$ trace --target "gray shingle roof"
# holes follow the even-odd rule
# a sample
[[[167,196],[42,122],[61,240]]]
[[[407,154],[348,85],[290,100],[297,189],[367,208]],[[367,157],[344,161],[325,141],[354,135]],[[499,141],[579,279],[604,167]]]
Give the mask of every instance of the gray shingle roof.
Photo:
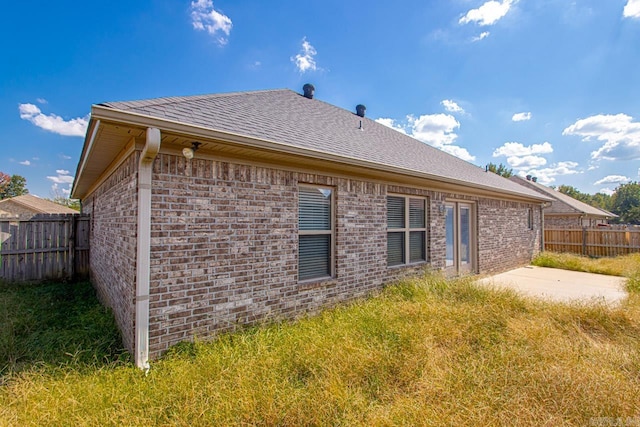
[[[552,188],[543,185],[537,182],[527,180],[517,176],[510,178],[512,180],[537,191],[542,194],[546,195],[555,200],[550,207],[545,212],[555,214],[583,214],[598,217],[607,217],[612,218],[618,216],[605,210],[594,207],[571,197]]]
[[[330,154],[424,174],[432,175],[436,179],[459,182],[482,188],[543,199],[540,194],[469,163],[367,118],[361,118],[354,113],[316,99],[308,99],[292,90],[267,90],[261,91],[165,98],[137,101],[103,103],[99,105],[115,109],[241,135],[284,144],[299,148],[316,150]]]
[[[34,213],[71,214],[77,214],[79,212],[67,207],[42,198],[37,197],[27,193],[26,195],[16,196],[12,198],[8,198],[0,201],[0,209],[9,212],[14,212],[11,206],[15,204],[22,208],[17,212],[23,212],[24,210],[28,210]]]

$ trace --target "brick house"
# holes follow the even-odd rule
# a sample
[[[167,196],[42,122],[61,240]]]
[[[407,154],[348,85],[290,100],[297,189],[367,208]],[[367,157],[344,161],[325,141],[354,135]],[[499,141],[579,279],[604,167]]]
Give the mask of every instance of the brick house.
[[[68,207],[28,194],[0,200],[0,218],[14,218],[27,219],[38,214],[77,214],[80,213]]]
[[[91,214],[91,278],[102,301],[113,309],[125,343],[141,367],[179,341],[208,336],[242,325],[270,319],[291,318],[369,294],[398,277],[428,268],[441,269],[451,274],[492,273],[527,264],[540,249],[542,204],[547,197],[450,155],[365,117],[362,105],[356,114],[313,98],[312,90],[302,95],[287,89],[94,104],[71,195],[82,200],[83,212]]]
[[[521,185],[534,190],[551,199],[550,205],[544,208],[543,213],[543,226],[549,228],[571,228],[594,227],[608,224],[609,220],[618,217],[616,214],[610,212],[587,204],[571,197],[554,189],[538,183],[535,177],[528,176],[524,178],[517,176],[513,176],[509,179]]]

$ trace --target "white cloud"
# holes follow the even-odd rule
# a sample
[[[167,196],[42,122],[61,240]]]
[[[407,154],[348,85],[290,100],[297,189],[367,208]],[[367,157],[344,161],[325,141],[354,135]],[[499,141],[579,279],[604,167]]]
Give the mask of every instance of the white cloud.
[[[71,190],[71,186],[74,180],[74,177],[69,175],[69,170],[59,169],[56,172],[57,176],[47,176],[47,179],[53,182],[51,189],[53,193],[57,195],[61,192],[64,197],[69,197]],[[60,185],[67,185],[63,189]]]
[[[472,38],[471,40],[472,42],[476,42],[482,40],[490,35],[490,32],[486,31],[479,34],[479,35]]]
[[[36,101],[41,104],[46,104],[49,102],[46,99],[42,98],[37,98]]]
[[[446,145],[438,148],[442,149],[441,150],[468,162],[472,162],[475,161],[476,157],[470,154],[467,149],[458,146],[452,145]]]
[[[640,122],[634,122],[632,117],[622,113],[615,115],[596,115],[578,120],[573,124],[563,130],[563,135],[574,135],[581,136],[583,141],[588,141],[597,140],[605,143],[599,148],[591,153],[591,158],[599,160],[635,160],[640,159]]]
[[[615,192],[615,190],[608,188],[603,188],[599,190],[598,193],[602,193],[610,196],[614,194]]]
[[[309,70],[316,71],[318,68],[314,57],[317,53],[316,49],[306,40],[305,36],[302,41],[302,47],[300,53],[290,59],[294,62],[299,72],[303,73]]]
[[[407,135],[407,131],[401,125],[397,124],[395,120],[390,118],[379,118],[374,121],[400,132]]]
[[[440,148],[445,145],[452,144],[458,136],[454,132],[455,129],[460,127],[460,123],[450,114],[442,114],[423,115],[417,118],[412,117],[408,117],[412,132],[412,136],[419,140],[430,144]]]
[[[623,15],[624,17],[635,18],[640,18],[640,0],[628,0],[627,4],[625,6],[623,11]]]
[[[71,191],[70,185],[68,188],[60,188],[58,184],[54,183],[51,188],[52,193],[56,196],[62,193],[62,196],[69,198]]]
[[[494,24],[508,13],[513,4],[517,3],[517,0],[508,0],[498,1],[493,0],[488,1],[478,8],[469,10],[464,16],[459,19],[459,24],[466,24],[472,22],[476,23],[481,26],[488,26]]]
[[[32,163],[28,160],[23,161],[19,162],[19,164],[27,166],[30,166],[31,164]]]
[[[625,184],[631,181],[631,179],[625,176],[617,175],[609,175],[595,182],[594,185],[613,184]]]
[[[73,157],[63,154],[61,154],[60,157],[65,160],[69,160]]]
[[[233,25],[231,19],[227,16],[214,9],[213,1],[209,0],[199,0],[191,2],[191,15],[193,28],[200,31],[206,31],[211,35],[216,37],[216,41],[221,45],[226,45]]]
[[[540,167],[546,165],[547,161],[544,157],[536,156],[528,155],[530,156],[521,156],[523,157],[512,156],[507,158],[507,162],[509,166],[515,169],[530,169]]]
[[[28,103],[19,105],[20,118],[29,121],[38,127],[51,132],[66,136],[79,136],[83,137],[85,135],[88,123],[88,116],[81,118],[77,118],[66,121],[61,117],[54,114],[44,115],[36,105]]]
[[[73,176],[65,175],[59,175],[55,176],[47,176],[47,180],[48,179],[57,184],[70,184],[73,182],[74,178]]]
[[[455,130],[460,127],[460,124],[453,115],[439,113],[441,114],[423,115],[416,118],[411,115],[407,115],[405,124],[389,118],[380,118],[375,121],[439,149],[467,161],[471,162],[475,160],[475,156],[471,155],[465,148],[454,145],[453,144],[457,137]]]
[[[464,114],[465,110],[456,103],[455,101],[451,100],[446,100],[446,99],[441,101],[441,103],[446,111],[454,113],[460,113]]]
[[[570,161],[559,162],[546,168],[540,169],[536,169],[522,170],[518,172],[518,175],[523,177],[529,175],[537,177],[538,181],[544,185],[548,185],[554,182],[556,176],[571,175],[580,173],[581,172],[575,169],[578,167],[578,163]]]
[[[520,112],[522,113],[517,113],[512,116],[512,121],[517,122],[521,121],[525,121],[530,120],[532,116],[531,113],[532,112]]]
[[[452,115],[446,114],[434,114],[432,115],[422,115],[416,119],[412,116],[408,116],[408,121],[411,128],[411,136],[423,142],[427,143],[448,153],[470,162],[475,160],[475,156],[471,155],[466,149],[452,144],[459,136],[453,131],[460,127],[460,123]]]
[[[509,157],[516,156],[526,156],[536,154],[547,154],[553,152],[553,147],[548,141],[541,144],[534,144],[529,146],[525,146],[518,142],[507,142],[493,152],[493,157],[505,156]]]

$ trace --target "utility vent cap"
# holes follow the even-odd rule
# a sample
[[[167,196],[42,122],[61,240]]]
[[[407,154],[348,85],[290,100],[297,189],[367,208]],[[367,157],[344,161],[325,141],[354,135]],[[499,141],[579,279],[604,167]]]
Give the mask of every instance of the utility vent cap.
[[[356,107],[356,114],[361,117],[365,117],[365,114],[366,108],[364,105],[360,104],[359,103]]]
[[[534,182],[537,182],[537,177],[533,177],[530,179]]]
[[[314,95],[315,88],[312,84],[308,83],[303,86],[303,96],[309,99],[313,99]]]
[[[526,179],[527,181],[531,181],[532,176],[530,175],[526,175]]]

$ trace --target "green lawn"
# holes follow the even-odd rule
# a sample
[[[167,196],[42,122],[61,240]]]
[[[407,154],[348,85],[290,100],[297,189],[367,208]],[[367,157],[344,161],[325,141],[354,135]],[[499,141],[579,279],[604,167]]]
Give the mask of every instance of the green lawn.
[[[0,318],[4,336],[14,343],[0,353],[0,362],[4,367],[4,385],[0,387],[0,425],[345,425],[587,425],[620,418],[640,424],[640,296],[637,285],[640,256],[621,259],[613,273],[630,277],[630,298],[620,307],[568,305],[524,299],[508,291],[479,288],[469,279],[448,280],[433,274],[389,287],[375,297],[296,322],[266,325],[227,335],[212,342],[177,345],[164,359],[155,362],[147,375],[131,366],[112,339],[117,335],[109,314],[100,309],[86,284],[74,285],[60,297],[54,285],[28,287],[24,298],[19,287],[0,287],[0,309],[14,314]],[[59,333],[73,344],[59,354],[52,349],[40,354],[30,342],[44,328],[53,339]],[[51,320],[38,319],[45,313],[27,313],[38,297],[49,302],[41,305]],[[572,257],[572,265],[593,261]],[[568,259],[555,259],[555,266],[562,266]]]

